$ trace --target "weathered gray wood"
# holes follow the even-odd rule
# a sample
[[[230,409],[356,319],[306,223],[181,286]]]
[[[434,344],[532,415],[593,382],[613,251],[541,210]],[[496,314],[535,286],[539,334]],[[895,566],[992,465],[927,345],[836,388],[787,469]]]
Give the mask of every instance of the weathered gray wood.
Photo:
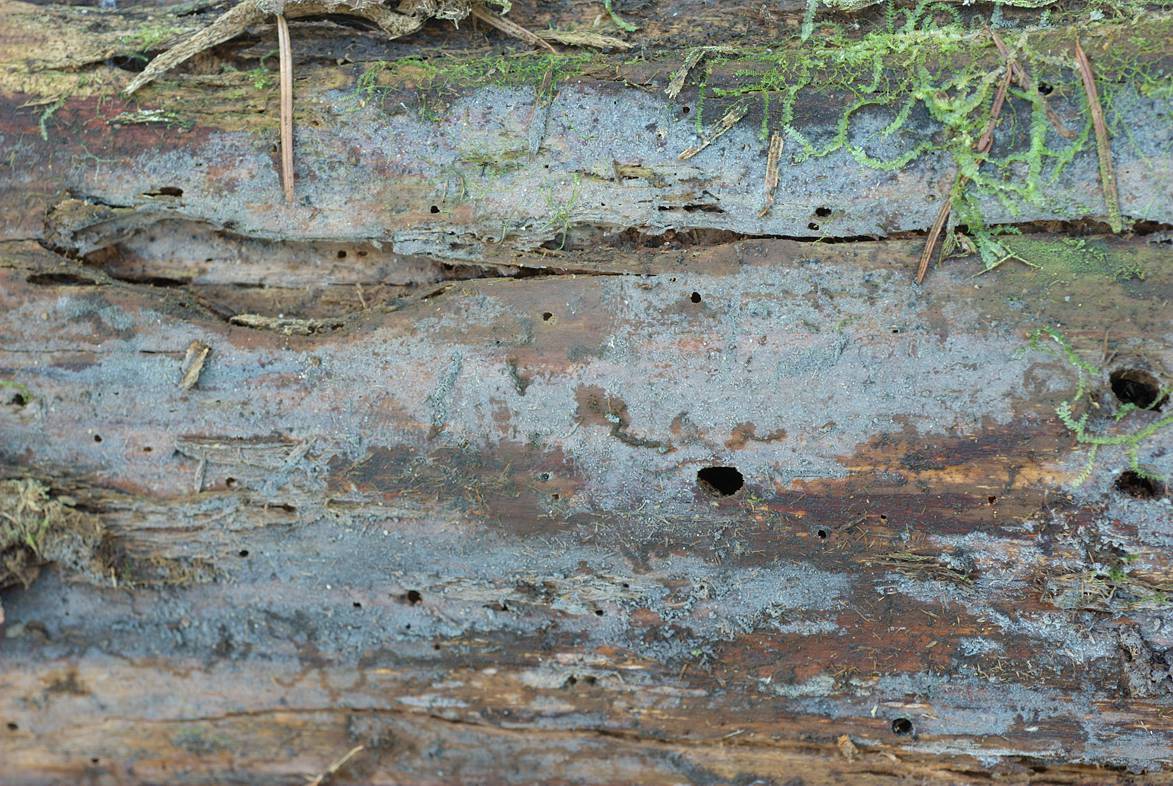
[[[1083,358],[1112,368],[1141,361],[1168,380],[1170,275],[1161,245],[1091,241],[1084,251],[1105,264],[1100,273],[1005,267],[978,279],[976,264],[952,264],[917,294],[906,283],[917,243],[833,245],[754,241],[716,248],[652,254],[653,276],[585,276],[463,282],[399,310],[361,312],[336,331],[306,337],[231,325],[197,308],[182,291],[130,285],[70,265],[32,247],[10,247],[3,257],[1,372],[27,389],[24,405],[8,404],[0,424],[7,475],[36,476],[102,518],[125,557],[119,587],[74,584],[55,570],[4,600],[8,616],[0,706],[2,755],[32,784],[54,771],[144,781],[222,782],[232,772],[283,783],[318,771],[356,745],[365,745],[348,776],[358,782],[478,782],[539,765],[548,780],[663,782],[802,777],[804,783],[876,782],[907,776],[962,782],[980,772],[1094,783],[1115,777],[1082,763],[1147,770],[1146,782],[1167,782],[1169,606],[1151,595],[1170,582],[1168,499],[1133,499],[1112,486],[1127,462],[1119,450],[1104,449],[1087,484],[1071,487],[1087,456],[1053,412],[1076,384],[1070,364],[1026,347],[1025,326],[1061,325]],[[708,496],[696,476],[707,465],[737,466],[746,486],[733,497]],[[186,347],[195,338],[212,348],[197,385],[179,387]],[[1142,445],[1143,465],[1169,476],[1168,432]],[[1115,279],[1116,266],[1144,269],[1145,281]],[[1108,411],[1113,393],[1097,378],[1093,395]],[[1022,254],[1038,260],[1048,241],[1023,242]],[[1143,413],[1116,426],[1134,429],[1161,417]],[[911,720],[914,735],[893,734],[898,718]]]
[[[615,6],[641,27],[631,54],[539,60],[480,30],[433,24],[395,43],[330,20],[296,21],[298,205],[285,208],[276,175],[276,83],[259,61],[276,43],[266,25],[181,67],[130,101],[120,96],[142,59],[210,20],[215,7],[96,9],[0,2],[0,585],[0,780],[6,783],[532,783],[648,784],[1173,783],[1171,421],[1173,272],[1169,262],[1170,145],[1163,103],[1168,14],[1068,26],[1077,7],[1055,9],[1056,28],[1007,8],[1009,45],[1048,86],[1047,144],[1091,127],[1069,54],[1076,28],[1103,85],[1128,236],[1093,235],[1106,213],[1093,143],[1033,200],[978,198],[985,221],[1018,224],[1027,234],[997,236],[1009,256],[989,272],[975,258],[947,258],[920,288],[910,281],[927,230],[957,172],[940,149],[892,172],[867,168],[845,153],[800,162],[794,132],[823,141],[866,90],[823,66],[783,122],[784,79],[769,94],[737,95],[773,64],[800,65],[820,39],[780,41],[801,24],[802,7],[672,0]],[[900,105],[854,113],[850,132],[877,157],[929,143],[964,151],[918,102],[896,134],[882,133]],[[592,29],[600,4],[518,2],[509,17],[532,28]],[[1036,97],[1016,87],[996,132],[995,158],[1026,150]],[[995,85],[1005,61],[978,25],[948,65]],[[761,218],[767,139],[786,135],[775,205]],[[746,100],[746,118],[692,159],[678,159],[720,116]],[[677,99],[663,92],[694,44],[732,45],[689,72]],[[718,493],[735,468],[744,485]],[[885,24],[874,8],[859,24]]]

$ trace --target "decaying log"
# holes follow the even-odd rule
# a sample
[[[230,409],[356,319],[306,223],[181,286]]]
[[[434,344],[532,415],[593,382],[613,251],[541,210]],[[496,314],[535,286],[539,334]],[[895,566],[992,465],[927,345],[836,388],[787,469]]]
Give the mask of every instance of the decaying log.
[[[1108,778],[1079,763],[1145,768],[1160,783],[1169,746],[1168,501],[1117,482],[1128,462],[1119,449],[1103,449],[1086,483],[1071,488],[1088,454],[1053,412],[1077,384],[1068,360],[1030,348],[1022,326],[1060,325],[1080,357],[1113,370],[1142,364],[1168,384],[1170,271],[1160,243],[1092,240],[1083,249],[1105,265],[1097,274],[1004,267],[984,278],[975,264],[952,265],[920,296],[906,284],[915,241],[823,246],[770,240],[650,256],[652,274],[471,280],[399,309],[366,311],[332,333],[303,336],[228,324],[174,289],[61,277],[59,258],[26,244],[3,255],[4,339],[0,367],[27,392],[3,412],[8,475],[35,475],[105,521],[126,553],[215,566],[214,583],[83,585],[55,573],[4,599],[9,617],[1,707],[5,758],[21,770],[217,782],[233,769],[283,780],[325,765],[358,744],[357,780],[389,783],[438,777],[474,782],[541,754],[550,780],[630,761],[624,781],[725,780],[803,770],[804,782],[884,782],[903,775],[964,780],[979,769],[1074,782]],[[192,339],[213,348],[197,385],[186,391],[176,383]],[[708,466],[737,467],[745,488],[722,497],[702,472]],[[1141,444],[1143,466],[1167,478],[1170,452],[1165,438]],[[1105,413],[1114,394],[1106,378],[1090,381]],[[835,741],[845,733],[859,752],[845,758]],[[1161,416],[1140,413],[1133,430]]]
[[[336,18],[295,20],[297,204],[285,206],[277,171],[277,93],[266,25],[188,62],[128,99],[121,92],[148,59],[225,9],[208,3],[109,10],[0,0],[0,780],[6,784],[607,783],[640,784],[1173,783],[1173,507],[1170,139],[1167,124],[1168,13],[1074,25],[1066,17],[1006,41],[1045,92],[1010,88],[989,161],[966,158],[977,142],[928,95],[892,102],[879,89],[918,92],[900,77],[937,62],[921,50],[920,4],[896,4],[911,31],[883,52],[873,92],[853,82],[873,61],[833,62],[817,41],[777,43],[798,30],[808,4],[656,0],[612,9],[641,28],[629,34],[594,3],[516,3],[508,18],[538,33],[604,32],[634,45],[632,52],[533,54],[487,30],[433,23],[395,42]],[[1077,28],[1104,100],[1125,235],[1108,236],[1095,139],[1071,45]],[[989,100],[1012,66],[978,25],[944,50]],[[951,256],[912,285],[926,230],[954,198],[954,244],[997,242],[998,259]],[[824,156],[802,149],[827,144],[844,122],[851,145]],[[850,31],[843,4],[822,4],[818,19]],[[950,195],[962,175],[985,185]],[[872,166],[918,149],[902,166]]]

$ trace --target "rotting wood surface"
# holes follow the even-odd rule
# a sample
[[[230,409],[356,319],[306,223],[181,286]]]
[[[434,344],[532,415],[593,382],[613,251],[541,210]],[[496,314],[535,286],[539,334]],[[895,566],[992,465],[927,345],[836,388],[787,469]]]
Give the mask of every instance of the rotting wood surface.
[[[947,259],[920,288],[910,285],[923,240],[878,238],[928,228],[955,173],[945,157],[882,174],[831,157],[781,166],[775,207],[759,220],[767,150],[752,115],[686,163],[677,154],[700,141],[681,107],[694,106],[695,76],[675,103],[662,94],[681,57],[599,62],[554,88],[486,85],[441,91],[442,106],[396,110],[414,87],[391,79],[365,104],[340,50],[369,61],[473,42],[433,24],[420,41],[390,43],[325,22],[292,25],[298,64],[298,206],[284,209],[275,167],[276,89],[199,62],[144,90],[136,106],[116,96],[132,75],[117,66],[128,32],[161,15],[186,31],[198,22],[166,10],[106,12],[0,1],[0,133],[8,153],[0,181],[0,478],[42,493],[102,537],[92,553],[44,566],[34,583],[4,590],[0,672],[0,780],[6,783],[307,783],[355,750],[326,783],[882,783],[911,782],[1173,783],[1172,508],[1161,481],[1131,474],[1126,445],[1103,445],[1089,466],[1090,435],[1153,433],[1136,445],[1138,464],[1156,479],[1173,475],[1168,409],[1119,410],[1173,385],[1173,271],[1168,264],[1169,152],[1158,103],[1137,93],[1134,140],[1115,151],[1123,214],[1143,232],[1120,238],[1063,234],[1104,212],[1093,146],[1063,176],[1064,210],[988,205],[988,217],[1033,231],[1004,239],[1015,256],[988,273],[977,259]],[[1088,388],[1084,442],[1055,412],[1078,388],[1082,362]],[[547,17],[518,3],[511,18],[534,27],[569,24],[583,10],[553,3]],[[741,43],[762,44],[795,13],[741,23]],[[813,101],[795,121],[807,131],[831,125],[842,108]],[[1093,62],[1121,32],[1108,24],[1081,34]],[[260,38],[227,44],[216,57],[231,62],[276,42]],[[1062,122],[1084,122],[1074,93],[1050,102]],[[647,40],[663,46],[666,14],[644,12]],[[0,499],[0,513],[36,523],[26,500]],[[996,144],[1025,144],[1010,122]],[[926,117],[901,134],[936,134]],[[730,107],[710,100],[710,126]]]

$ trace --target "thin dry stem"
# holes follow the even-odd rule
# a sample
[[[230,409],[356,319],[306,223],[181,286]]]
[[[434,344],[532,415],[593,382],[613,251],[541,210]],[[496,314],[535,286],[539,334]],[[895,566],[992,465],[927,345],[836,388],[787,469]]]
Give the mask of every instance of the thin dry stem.
[[[591,32],[582,31],[543,30],[536,33],[541,39],[569,46],[580,46],[606,50],[611,49],[624,51],[632,49],[635,45],[614,37]]]
[[[1037,86],[1031,81],[1029,74],[1022,65],[1013,58],[1011,52],[996,31],[991,28],[987,30],[1000,53],[1011,65],[1015,81],[1021,89],[1028,91],[1037,90]],[[1042,96],[1045,115],[1057,133],[1064,138],[1069,140],[1075,137],[1076,133],[1065,126],[1046,98]]]
[[[359,745],[353,748],[340,758],[331,764],[327,770],[308,781],[306,786],[323,786],[352,758],[359,753],[364,750],[365,746]]]
[[[551,52],[557,51],[549,43],[527,29],[503,17],[488,10],[478,3],[471,6],[471,14],[477,19],[509,35],[532,45],[544,48]]]
[[[699,145],[690,147],[678,154],[678,160],[687,160],[697,155],[732,128],[746,115],[748,109],[744,104],[731,109],[723,116]]]
[[[926,244],[918,263],[915,280],[917,284],[921,284],[925,277],[939,238],[951,212],[951,196],[958,184],[956,183],[950,191],[950,195],[943,203],[927,237]],[[959,181],[963,179],[959,176]]]
[[[1092,68],[1077,36],[1075,40],[1074,49],[1075,59],[1083,81],[1091,115],[1096,139],[1102,189],[1107,209],[1109,225],[1114,233],[1120,233],[1123,227],[1122,216],[1112,161],[1110,144],[1102,107],[1100,102]]]
[[[990,34],[999,50],[1006,59],[1005,73],[994,99],[989,120],[982,134],[975,145],[975,151],[983,155],[989,152],[992,147],[994,139],[994,132],[1003,109],[1011,80],[1018,79],[1022,84],[1027,78],[1025,72],[1017,66],[1005,45],[993,30],[989,30]],[[950,215],[953,195],[966,184],[966,177],[959,173],[948,197],[942,205],[926,239],[926,244],[919,259],[914,282],[922,284],[926,275],[938,242]]]

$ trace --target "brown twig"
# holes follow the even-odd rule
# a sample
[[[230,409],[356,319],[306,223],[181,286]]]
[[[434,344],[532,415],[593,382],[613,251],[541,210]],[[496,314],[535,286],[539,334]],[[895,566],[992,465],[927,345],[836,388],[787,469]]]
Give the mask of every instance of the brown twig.
[[[918,285],[922,283],[926,274],[940,235],[943,230],[951,211],[951,201],[953,192],[963,178],[958,174],[958,180],[950,190],[950,194],[943,203],[926,239],[926,244],[919,260],[915,280]]]
[[[285,199],[288,205],[294,201],[293,134],[293,83],[291,45],[287,19],[282,15],[277,15],[277,23],[279,54],[280,88],[280,143],[281,173]]]
[[[775,200],[775,193],[780,181],[779,163],[783,145],[783,137],[776,132],[771,135],[768,151],[765,180],[765,198],[763,206],[758,213],[758,218],[765,218],[773,207]]]
[[[1022,69],[1017,67],[1008,50],[997,35],[991,29],[990,33],[1006,61],[1004,77],[995,95],[988,123],[974,148],[977,153],[983,155],[989,152],[993,145],[995,129],[1003,109],[1011,81],[1015,79],[1026,80],[1026,76]],[[942,205],[926,239],[926,244],[919,259],[915,279],[918,285],[922,283],[926,275],[938,242],[950,215],[953,195],[964,186],[967,178],[959,172],[948,196]]]
[[[1025,91],[1037,91],[1038,87],[1031,81],[1029,73],[1017,61],[1013,59],[1008,48],[995,30],[987,28],[988,32],[1002,56],[1009,61],[1014,72],[1014,81]],[[1073,139],[1077,134],[1067,128],[1050,105],[1045,96],[1041,96],[1045,115],[1057,133],[1065,139]]]
[[[1116,181],[1112,163],[1110,144],[1102,107],[1098,95],[1093,71],[1090,63],[1077,35],[1074,46],[1075,59],[1083,81],[1091,115],[1096,139],[1101,183],[1108,214],[1109,225],[1114,233],[1121,233],[1123,226]]]
[[[987,125],[977,143],[975,149],[980,154],[986,154],[992,148],[995,128],[1003,108],[1011,81],[1013,71],[1012,64],[1008,62],[1005,76],[998,89],[991,110],[991,115]]]
[[[991,37],[1000,54],[1007,63],[1015,80],[1023,90],[1031,90],[1029,77],[1024,69],[1012,56],[1010,51],[996,31],[991,28],[986,28],[987,32]]]
[[[550,52],[556,52],[553,46],[529,30],[505,18],[486,9],[480,3],[476,3],[471,6],[471,14],[477,19],[509,35],[532,45],[544,48]]]

